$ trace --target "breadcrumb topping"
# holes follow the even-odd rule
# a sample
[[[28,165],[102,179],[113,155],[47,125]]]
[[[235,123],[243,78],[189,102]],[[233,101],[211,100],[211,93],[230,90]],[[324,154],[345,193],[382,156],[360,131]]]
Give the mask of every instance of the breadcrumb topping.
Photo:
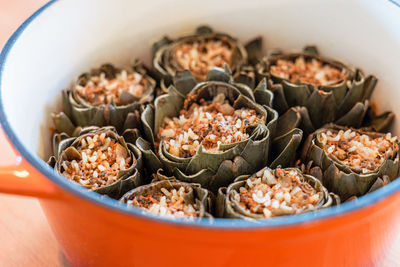
[[[61,166],[63,170],[62,174],[69,179],[74,181],[89,189],[94,189],[111,184],[117,181],[117,175],[119,171],[128,169],[136,160],[136,159],[130,157],[129,153],[126,148],[110,137],[106,137],[106,133],[100,133],[102,134],[89,135],[84,138],[82,138],[78,145],[75,147],[80,155],[80,159],[68,160],[61,161]]]
[[[117,106],[130,104],[134,102],[136,98],[142,97],[148,86],[148,81],[143,76],[143,75],[137,72],[129,73],[125,70],[121,70],[121,72],[117,73],[115,79],[107,79],[105,73],[103,72],[98,76],[91,76],[89,80],[84,86],[80,85],[76,85],[76,91],[79,96],[89,103],[95,106],[114,102]]]
[[[166,150],[171,154],[178,157],[189,157],[194,155],[201,143],[203,148],[209,151],[218,151],[220,144],[228,144],[244,140],[249,138],[248,129],[261,122],[264,118],[257,114],[255,110],[244,108],[236,110],[230,105],[223,94],[219,94],[211,101],[200,100],[200,104],[194,103],[187,109],[180,110],[180,116],[172,118],[165,118],[159,131],[158,138],[164,145]]]
[[[302,56],[298,57],[294,61],[281,59],[277,60],[276,64],[270,67],[270,73],[281,78],[286,79],[294,83],[299,79],[301,83],[311,84],[315,86],[324,86],[336,84],[345,79],[346,75],[345,70],[340,70],[337,68],[316,59],[307,60]]]
[[[207,73],[211,67],[224,67],[225,63],[232,67],[232,57],[234,46],[233,48],[232,42],[225,38],[199,38],[194,40],[189,39],[176,45],[174,49],[173,54],[179,66],[183,69],[189,69],[197,79],[202,80],[206,78]]]
[[[151,194],[135,196],[132,200],[128,200],[127,203],[129,205],[136,206],[158,215],[169,217],[177,216],[180,217],[189,217],[193,218],[198,216],[196,211],[192,204],[186,204],[184,198],[187,193],[184,187],[182,186],[178,189],[172,188],[168,189],[163,187],[158,191]]]
[[[338,159],[344,164],[352,168],[358,169],[365,174],[374,171],[384,162],[386,158],[393,155],[394,151],[398,151],[398,144],[396,143],[397,137],[392,137],[390,133],[377,137],[372,137],[359,131],[349,129],[345,131],[341,130],[340,131],[328,130],[317,135],[317,139],[323,146],[324,150],[329,156],[333,156]]]
[[[269,218],[275,216],[298,214],[306,210],[315,208],[322,198],[322,192],[318,192],[308,183],[295,170],[287,170],[279,168],[272,170],[264,168],[253,177],[247,179],[245,185],[239,188],[239,191],[234,191],[233,197],[236,202],[246,210],[251,213],[260,214],[265,218]]]

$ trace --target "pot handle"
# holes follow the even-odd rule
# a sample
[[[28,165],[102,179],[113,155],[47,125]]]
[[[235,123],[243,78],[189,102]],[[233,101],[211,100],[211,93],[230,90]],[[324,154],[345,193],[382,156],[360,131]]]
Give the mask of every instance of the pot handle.
[[[56,193],[56,187],[33,167],[15,151],[4,132],[0,127],[0,193],[5,193],[14,194],[44,198],[53,197]]]

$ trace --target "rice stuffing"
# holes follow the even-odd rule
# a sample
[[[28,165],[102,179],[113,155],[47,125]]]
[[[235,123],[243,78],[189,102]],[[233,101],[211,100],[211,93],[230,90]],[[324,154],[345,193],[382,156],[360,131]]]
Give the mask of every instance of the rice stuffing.
[[[95,106],[106,104],[114,102],[117,106],[129,104],[121,101],[121,95],[126,92],[135,97],[138,98],[142,97],[148,85],[148,81],[143,76],[143,75],[137,72],[129,73],[125,70],[121,70],[114,79],[108,79],[103,71],[99,76],[91,76],[85,85],[76,85],[76,92],[82,99]],[[136,100],[131,97],[131,103]]]
[[[322,145],[325,151],[329,156],[334,157],[341,161],[342,163],[363,173],[374,172],[388,157],[392,156],[395,151],[398,151],[398,144],[396,143],[397,137],[392,137],[390,133],[376,137],[372,137],[359,131],[349,130],[332,131],[330,130],[321,133],[317,135],[317,139]]]
[[[184,187],[180,186],[179,188],[162,188],[158,191],[151,194],[135,196],[133,199],[127,201],[128,205],[139,207],[157,215],[168,217],[172,217],[176,216],[178,217],[193,218],[197,217],[197,213],[193,205],[185,203],[184,197],[187,193]]]
[[[172,118],[165,118],[159,131],[158,137],[164,145],[166,150],[171,154],[178,157],[189,157],[194,155],[201,144],[208,151],[218,151],[220,144],[228,144],[244,140],[249,137],[248,129],[263,121],[263,117],[257,114],[255,110],[244,108],[235,110],[225,98],[224,94],[218,94],[213,100],[208,102],[202,99],[199,104],[195,103],[188,108],[180,111],[180,116]]]
[[[329,85],[336,84],[345,79],[346,75],[345,69],[340,70],[337,68],[316,59],[307,60],[301,56],[295,59],[295,61],[281,59],[277,60],[276,64],[270,67],[270,73],[276,76],[290,81],[295,82],[299,79],[303,83],[311,84],[317,86],[324,86]]]
[[[75,148],[76,148],[80,155],[80,159],[66,160],[62,161],[61,164],[63,170],[61,174],[69,179],[74,181],[89,189],[94,189],[109,185],[117,181],[117,176],[118,172],[129,168],[135,161],[135,159],[131,157],[127,149],[115,140],[109,137],[104,133],[101,134],[89,135],[83,138]]]
[[[224,64],[228,64],[231,68],[233,49],[233,44],[224,38],[200,38],[195,40],[188,40],[177,44],[174,49],[173,54],[177,63],[181,69],[189,69],[193,73],[196,78],[203,80],[206,78],[207,73],[211,67],[224,67]]]
[[[293,170],[287,170],[278,168],[274,170],[265,168],[252,177],[247,179],[245,184],[236,191],[233,192],[233,199],[243,208],[249,212],[262,215],[265,218],[276,216],[298,214],[306,210],[313,210],[322,198],[322,192],[317,192],[309,183],[305,182],[303,177],[297,172]]]

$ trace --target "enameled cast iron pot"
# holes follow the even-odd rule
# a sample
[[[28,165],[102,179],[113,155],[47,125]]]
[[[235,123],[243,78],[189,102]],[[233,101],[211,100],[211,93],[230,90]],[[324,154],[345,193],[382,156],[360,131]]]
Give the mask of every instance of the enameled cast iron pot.
[[[300,48],[306,43],[316,43],[323,52],[346,60],[381,78],[373,99],[381,109],[391,109],[400,117],[399,92],[400,46],[400,7],[389,1],[322,1],[318,0],[296,1],[223,1],[205,0],[200,2],[190,1],[125,1],[72,0],[50,2],[35,13],[14,33],[1,53],[1,94],[0,117],[5,134],[1,141],[1,162],[0,191],[38,197],[52,229],[67,259],[74,266],[273,266],[362,266],[376,263],[389,245],[400,226],[400,179],[368,195],[336,207],[308,214],[270,219],[256,225],[245,221],[215,219],[212,223],[206,222],[186,223],[169,221],[140,213],[135,209],[128,209],[114,201],[88,191],[56,174],[44,162],[50,151],[49,113],[60,108],[54,101],[73,78],[91,67],[108,61],[125,66],[138,55],[148,63],[151,42],[165,34],[178,34],[191,31],[199,24],[208,24],[219,30],[232,33],[244,41],[258,34],[263,36],[267,47]],[[10,143],[16,153],[10,151]]]

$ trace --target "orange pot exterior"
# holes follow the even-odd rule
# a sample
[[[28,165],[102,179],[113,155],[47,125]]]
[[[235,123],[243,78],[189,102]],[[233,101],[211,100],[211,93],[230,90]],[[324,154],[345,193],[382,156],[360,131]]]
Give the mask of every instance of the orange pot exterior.
[[[109,211],[64,193],[62,198],[55,200],[41,200],[42,207],[55,234],[68,260],[75,266],[244,266],[365,266],[377,262],[383,251],[389,244],[393,234],[389,229],[396,229],[395,224],[399,222],[399,213],[392,212],[400,203],[400,194],[395,195],[369,208],[338,217],[295,226],[258,229],[259,230],[213,230],[201,228],[177,226],[139,219]]]
[[[130,215],[104,207],[70,193],[49,180],[23,160],[16,165],[1,168],[0,191],[4,192],[34,195],[40,198],[40,202],[49,223],[66,257],[72,266],[363,266],[378,262],[384,251],[391,243],[397,225],[400,221],[400,212],[397,208],[400,204],[400,191],[368,207],[336,216],[295,225],[246,229],[221,229],[172,224]],[[27,171],[29,175],[22,178],[15,175],[12,169]],[[0,141],[0,151],[7,151],[6,142]],[[15,162],[15,157],[7,156],[8,163]]]

